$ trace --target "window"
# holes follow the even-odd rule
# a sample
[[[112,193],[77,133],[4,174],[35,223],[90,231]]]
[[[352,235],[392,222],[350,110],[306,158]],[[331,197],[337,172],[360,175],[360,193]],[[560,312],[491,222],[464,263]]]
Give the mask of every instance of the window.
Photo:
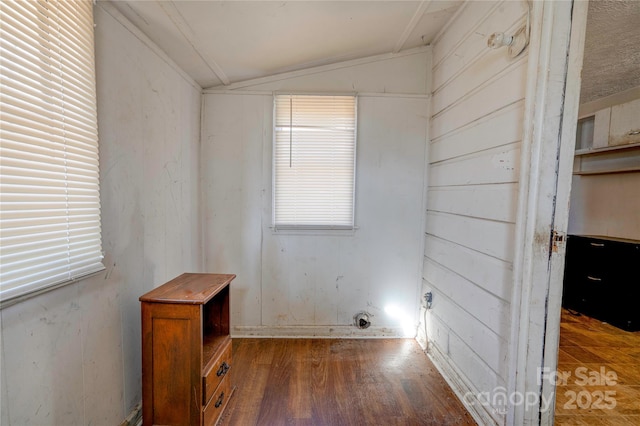
[[[0,81],[2,88],[0,99],[0,301],[4,307],[21,297],[64,284],[102,269],[96,103],[93,28],[93,9],[91,1],[18,1],[2,0],[0,4],[2,23],[0,27]]]
[[[576,141],[575,150],[587,149],[591,149],[593,147],[594,131],[595,116],[590,116],[578,120],[577,128],[576,133]]]
[[[273,206],[274,228],[279,229],[354,229],[354,202],[356,134],[356,96],[300,95],[276,95],[275,100]]]

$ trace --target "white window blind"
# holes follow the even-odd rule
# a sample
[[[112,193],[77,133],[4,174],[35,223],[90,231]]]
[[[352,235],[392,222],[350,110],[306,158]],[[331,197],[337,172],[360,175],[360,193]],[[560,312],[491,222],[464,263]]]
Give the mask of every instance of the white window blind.
[[[62,284],[103,269],[100,230],[100,210],[93,23],[92,1],[25,1],[1,0],[0,5],[2,20],[0,27],[0,215],[0,300],[3,304],[17,297]]]
[[[275,100],[274,173],[274,228],[315,229],[352,229],[354,225],[354,197],[356,134],[356,96],[302,95],[276,95]]]

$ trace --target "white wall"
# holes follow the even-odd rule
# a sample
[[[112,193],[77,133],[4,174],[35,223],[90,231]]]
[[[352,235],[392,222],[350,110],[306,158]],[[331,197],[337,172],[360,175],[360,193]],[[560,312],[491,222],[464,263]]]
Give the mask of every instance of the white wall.
[[[384,60],[343,64],[331,70],[324,68],[301,75],[297,73],[243,85],[242,89],[231,92],[205,91],[203,107],[202,156],[202,178],[204,213],[205,266],[207,270],[238,274],[232,285],[232,326],[234,335],[295,336],[396,336],[404,334],[403,325],[409,325],[408,333],[415,333],[422,240],[417,229],[421,229],[428,101],[424,95],[428,89],[429,48],[415,53]],[[325,92],[365,92],[359,97],[356,190],[356,232],[339,235],[296,235],[273,232],[271,228],[271,167],[273,90]],[[371,328],[361,331],[352,326],[354,313],[363,309],[374,315]],[[383,309],[393,303],[405,313],[405,321],[388,316]]]
[[[573,176],[568,233],[576,235],[590,235],[629,239],[640,240],[640,188],[640,172],[623,173],[577,176]]]
[[[568,234],[591,235],[640,240],[640,198],[639,194],[640,182],[640,174],[637,170],[624,173],[574,175],[572,182]],[[595,113],[606,118],[596,122],[594,145],[599,148],[608,147],[610,129],[616,125],[610,124],[611,108],[618,111],[628,109],[632,104],[638,109],[640,86],[631,90],[619,93],[581,105],[581,116],[587,116]],[[582,168],[586,170],[600,169],[611,170],[637,169],[640,162],[640,148],[627,148],[623,150],[577,157],[575,170]],[[625,133],[633,127],[634,122],[632,118],[625,128],[611,130],[611,134]],[[633,117],[633,112],[627,116]]]
[[[426,317],[431,356],[460,397],[507,386],[511,307],[511,293],[521,142],[523,131],[524,101],[527,72],[527,54],[510,60],[505,49],[491,50],[485,45],[489,34],[500,31],[511,34],[525,22],[526,2],[467,2],[433,45],[433,87],[424,263],[422,292],[433,291],[432,309]],[[505,423],[504,413],[477,404],[470,409],[484,423]]]
[[[109,6],[101,2],[95,9],[102,210],[103,243],[106,271],[94,277],[47,293],[2,310],[2,415],[0,422],[4,425],[32,425],[119,424],[141,399],[140,318],[139,295],[185,271],[201,271],[201,255],[198,210],[198,175],[200,89],[103,9]]]

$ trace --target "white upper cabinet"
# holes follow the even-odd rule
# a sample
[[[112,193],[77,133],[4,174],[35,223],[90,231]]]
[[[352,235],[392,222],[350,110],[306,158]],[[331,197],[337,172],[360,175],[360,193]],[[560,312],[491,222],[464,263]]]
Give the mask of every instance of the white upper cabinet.
[[[640,143],[640,98],[633,101],[617,105],[611,107],[611,114],[609,132],[609,145],[614,146],[635,143]]]
[[[627,102],[620,103],[597,109],[590,106],[588,110],[583,112],[577,124],[574,169],[574,174],[585,175],[636,172],[640,171],[640,97]]]

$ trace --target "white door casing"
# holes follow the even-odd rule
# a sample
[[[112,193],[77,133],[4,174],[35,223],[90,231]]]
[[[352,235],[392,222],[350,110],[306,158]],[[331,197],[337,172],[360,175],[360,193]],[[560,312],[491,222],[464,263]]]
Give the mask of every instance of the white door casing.
[[[510,347],[509,390],[514,399],[522,398],[523,403],[510,405],[506,424],[521,425],[553,425],[555,386],[548,378],[548,373],[556,371],[565,247],[575,137],[579,102],[580,82],[588,1],[533,1],[532,5],[530,58],[529,63],[521,166],[520,189],[516,235],[516,256],[514,262],[514,288],[512,300],[512,330]],[[537,402],[529,403],[537,394]]]

